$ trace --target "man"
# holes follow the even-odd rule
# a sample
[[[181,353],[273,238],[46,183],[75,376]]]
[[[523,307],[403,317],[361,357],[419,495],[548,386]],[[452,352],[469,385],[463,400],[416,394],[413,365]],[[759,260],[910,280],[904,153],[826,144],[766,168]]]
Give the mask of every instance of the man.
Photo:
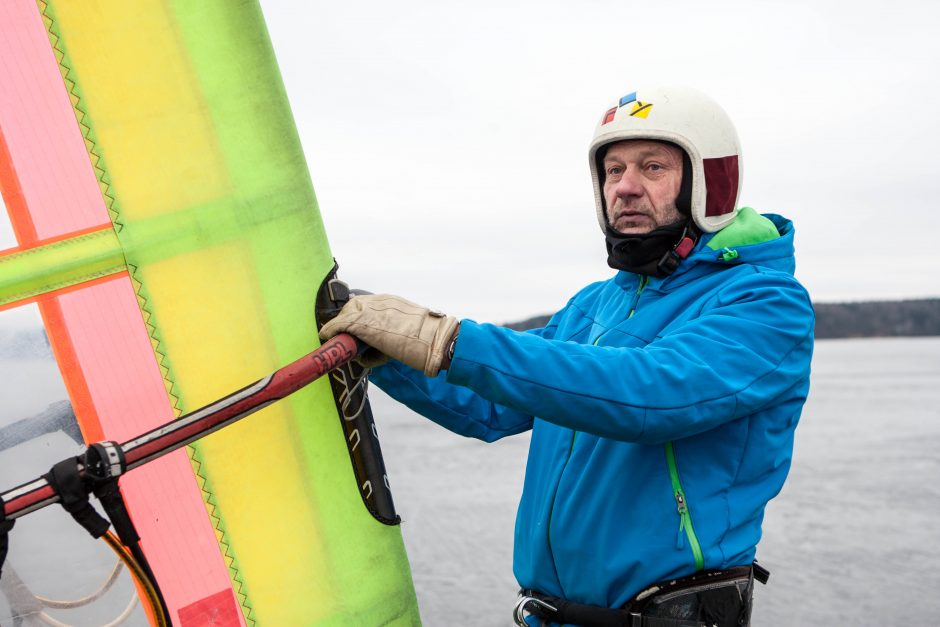
[[[808,390],[814,316],[808,293],[794,278],[793,227],[787,219],[736,206],[742,177],[738,135],[724,111],[707,96],[690,89],[660,88],[632,92],[604,113],[589,150],[598,219],[606,238],[609,265],[620,271],[611,279],[585,287],[543,329],[524,333],[446,316],[391,296],[356,296],[321,332],[324,338],[348,331],[375,348],[363,358],[374,365],[386,356],[396,360],[373,370],[372,380],[393,397],[456,433],[488,441],[532,429],[527,471],[516,523],[513,571],[524,591],[515,615],[519,623],[527,611],[551,623],[591,625],[747,625],[753,580],[767,572],[752,566],[766,503],[780,491],[789,468],[794,432]]]

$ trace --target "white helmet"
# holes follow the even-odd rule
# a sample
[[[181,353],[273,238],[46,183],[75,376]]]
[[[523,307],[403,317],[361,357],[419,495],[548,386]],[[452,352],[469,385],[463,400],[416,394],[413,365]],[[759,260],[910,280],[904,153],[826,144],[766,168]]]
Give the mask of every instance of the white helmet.
[[[670,87],[653,87],[628,94],[607,110],[596,129],[589,150],[589,158],[594,187],[597,215],[601,229],[606,232],[607,220],[604,203],[603,184],[598,171],[598,151],[605,146],[622,140],[649,139],[670,142],[682,148],[690,159],[692,173],[690,207],[691,217],[702,232],[715,232],[733,221],[738,209],[737,204],[742,178],[741,149],[735,128],[725,111],[709,97],[694,89]]]

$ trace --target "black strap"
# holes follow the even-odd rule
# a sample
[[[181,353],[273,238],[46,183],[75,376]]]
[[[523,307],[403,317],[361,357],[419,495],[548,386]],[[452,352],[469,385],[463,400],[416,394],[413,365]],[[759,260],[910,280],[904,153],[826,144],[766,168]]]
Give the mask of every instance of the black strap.
[[[624,625],[629,625],[627,613],[618,610],[576,603],[560,598],[543,595],[531,590],[523,590],[521,594],[538,599],[543,604],[535,604],[530,608],[524,608],[540,618],[554,622],[603,627],[620,627]],[[550,610],[547,606],[554,608]]]
[[[71,514],[73,518],[95,538],[100,538],[110,528],[110,523],[93,508],[88,499],[88,490],[83,483],[79,470],[80,458],[69,458],[54,465],[49,473],[43,476],[59,496],[61,505]]]
[[[84,529],[97,539],[105,534],[113,522],[117,535],[126,546],[135,546],[140,539],[135,530],[120,493],[117,479],[126,469],[123,451],[115,442],[101,442],[90,445],[83,456],[64,460],[55,464],[45,478],[58,495],[62,505]],[[89,495],[92,491],[101,503],[110,521],[99,514],[89,502]],[[84,469],[84,475],[78,471],[80,467]]]
[[[679,265],[692,251],[699,238],[700,233],[694,223],[690,221],[685,228],[677,243],[661,257],[656,267],[656,276],[665,277],[670,275],[677,269]]]
[[[2,576],[2,568],[6,558],[9,546],[8,539],[8,533],[12,530],[15,520],[11,519],[11,520],[6,519],[4,499],[0,498],[0,576]]]
[[[725,570],[700,571],[689,576],[656,584],[644,590],[622,608],[610,608],[577,603],[531,590],[521,590],[520,594],[536,601],[523,604],[523,609],[542,619],[563,624],[576,624],[585,627],[699,627],[703,622],[666,618],[644,616],[644,611],[657,596],[695,588],[706,584],[739,581],[743,578],[751,578],[766,585],[770,572],[755,562],[750,566],[738,567]],[[714,624],[727,624],[725,614],[736,617],[741,611],[739,594],[729,595],[727,603],[720,603],[714,609],[723,616],[713,616]],[[716,599],[721,594],[719,590],[709,594]]]
[[[770,571],[762,566],[755,560],[752,565],[754,579],[763,585],[767,585],[770,575]]]
[[[126,462],[121,447],[112,442],[103,442],[90,445],[83,458],[87,476],[90,476],[94,494],[102,505],[121,542],[128,547],[135,547],[140,540],[126,507],[118,483],[118,478],[126,469]]]
[[[107,532],[112,523],[120,540],[129,550],[156,590],[162,614],[170,622],[168,608],[153,572],[139,544],[140,540],[120,492],[118,478],[126,469],[126,463],[120,446],[113,442],[100,442],[90,446],[82,456],[65,460],[56,464],[45,477],[60,498],[60,502],[73,518],[95,538],[99,538]],[[101,503],[111,522],[100,515],[89,503],[89,493],[94,493]],[[80,465],[84,470],[84,478],[79,471]]]
[[[114,527],[115,531],[122,543],[126,546],[134,546],[141,540],[132,522],[120,492],[117,480],[113,479],[95,486],[94,492]]]
[[[576,603],[559,598],[545,595],[529,590],[522,590],[519,594],[536,599],[542,603],[532,603],[524,605],[523,609],[540,618],[554,623],[578,625],[582,627],[701,627],[702,622],[673,619],[644,617],[640,613],[627,610],[602,607]]]

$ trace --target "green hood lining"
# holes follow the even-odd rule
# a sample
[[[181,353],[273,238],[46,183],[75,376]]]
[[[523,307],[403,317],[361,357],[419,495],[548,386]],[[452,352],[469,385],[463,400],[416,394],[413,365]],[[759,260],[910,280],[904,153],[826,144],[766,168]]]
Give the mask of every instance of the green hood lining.
[[[761,215],[751,207],[741,207],[734,221],[716,233],[707,243],[707,247],[713,250],[721,250],[771,241],[780,237],[779,231],[771,220]]]

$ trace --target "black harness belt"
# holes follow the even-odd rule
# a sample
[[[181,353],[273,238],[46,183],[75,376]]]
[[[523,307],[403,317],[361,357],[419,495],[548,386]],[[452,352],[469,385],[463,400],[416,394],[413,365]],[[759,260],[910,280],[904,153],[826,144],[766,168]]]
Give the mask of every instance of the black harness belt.
[[[770,572],[755,563],[753,565],[723,570],[701,571],[689,576],[656,584],[640,592],[623,607],[618,609],[582,604],[528,590],[522,590],[515,608],[514,617],[518,625],[525,625],[525,612],[552,623],[578,625],[584,627],[741,627],[749,624],[753,581],[766,583]]]

